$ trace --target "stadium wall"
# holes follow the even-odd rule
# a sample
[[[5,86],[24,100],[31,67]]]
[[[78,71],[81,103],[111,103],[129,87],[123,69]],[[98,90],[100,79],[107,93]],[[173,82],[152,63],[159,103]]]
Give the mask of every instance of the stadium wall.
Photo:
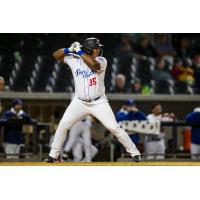
[[[120,94],[107,94],[110,103],[115,112],[119,110],[123,104],[125,100],[130,99],[130,98],[136,100],[138,108],[148,114],[151,110],[151,105],[156,102],[160,102],[163,106],[163,112],[174,112],[179,119],[184,119],[185,115],[190,112],[196,107],[200,107],[200,95],[194,95],[192,96],[186,95],[142,95]],[[24,108],[34,117],[42,121],[49,121],[48,117],[52,116],[56,112],[62,115],[66,107],[70,103],[71,93],[42,93],[36,92],[38,93],[16,92],[2,92],[0,95],[3,104],[4,110],[9,108],[12,99],[17,98],[21,98],[24,102]]]

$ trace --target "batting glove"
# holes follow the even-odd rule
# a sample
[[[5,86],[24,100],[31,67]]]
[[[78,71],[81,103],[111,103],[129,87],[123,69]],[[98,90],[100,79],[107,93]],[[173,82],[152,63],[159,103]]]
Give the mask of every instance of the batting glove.
[[[79,52],[81,49],[81,44],[79,42],[75,42],[71,45],[73,46],[75,52]]]
[[[65,54],[72,53],[76,50],[73,48],[77,46],[77,42],[74,42],[74,44],[73,42],[69,48],[65,48],[64,51]]]
[[[75,43],[71,44],[72,45],[68,48],[69,52],[72,52],[70,53],[74,52],[74,45],[73,47],[74,44]]]
[[[74,44],[73,42],[74,50],[76,53],[77,54],[80,56],[83,56],[81,55],[85,54],[85,52],[81,50],[82,45],[78,42],[75,42]]]

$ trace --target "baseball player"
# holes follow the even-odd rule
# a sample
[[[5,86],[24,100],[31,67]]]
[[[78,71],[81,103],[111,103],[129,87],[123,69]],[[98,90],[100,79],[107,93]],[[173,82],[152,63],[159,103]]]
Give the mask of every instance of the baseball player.
[[[105,93],[104,78],[107,65],[107,60],[102,56],[102,46],[97,38],[89,38],[84,40],[82,46],[79,42],[75,42],[68,48],[59,49],[53,53],[53,57],[57,60],[68,65],[72,72],[75,84],[75,96],[70,104],[66,110],[60,122],[56,131],[51,150],[48,158],[46,161],[50,163],[58,162],[60,153],[64,142],[66,137],[67,132],[74,124],[88,115],[91,115],[98,119],[112,134],[114,134],[121,144],[125,147],[126,151],[130,154],[135,162],[139,162],[141,159],[141,155],[135,145],[131,140],[127,133],[122,129],[120,127],[116,121],[115,117],[106,97]]]
[[[164,130],[165,129],[161,128],[159,135],[151,136],[146,136],[145,139],[145,153],[147,154],[146,159],[163,159],[165,158],[164,153],[165,155],[165,140],[164,142],[165,135]],[[147,116],[147,120],[152,121],[158,120],[161,121],[173,121],[175,117],[176,116],[172,113],[169,114],[167,113],[162,114],[162,108],[161,104],[157,103],[156,103],[152,105],[152,113]]]
[[[116,113],[116,117],[118,122],[126,120],[130,121],[137,120],[147,120],[145,114],[139,110],[138,109],[134,100],[132,99],[128,99],[123,106],[120,111]],[[137,133],[132,132],[128,132],[129,134],[129,136],[136,146],[139,144],[140,138],[139,134]]]
[[[73,146],[72,145],[72,149],[73,161],[76,162],[91,162],[92,160],[98,152],[98,149],[92,144],[90,144],[90,156],[89,160],[87,156],[84,147],[85,149],[85,142],[84,140],[80,135],[76,140]]]
[[[192,155],[191,158],[194,159],[198,159],[199,161],[200,157],[200,128],[198,127],[193,126],[192,128],[191,141],[191,145],[190,150]],[[198,108],[195,108],[193,112],[189,113],[186,117],[186,121],[188,122],[195,123],[200,123],[200,107],[196,107]]]
[[[83,149],[85,154],[85,158],[84,161],[89,162],[91,162],[92,158],[91,137],[90,126],[91,128],[91,120],[89,116],[88,117],[81,120],[73,125],[73,126],[70,130],[69,134],[69,138],[65,146],[64,147],[63,158],[66,159],[67,159],[69,152],[72,150],[74,157],[77,157],[82,158],[82,149]],[[78,146],[77,142],[77,140],[79,144]],[[73,146],[77,146],[76,148]],[[75,149],[80,149],[78,150]],[[79,145],[80,147],[78,147]],[[78,155],[79,154],[81,155]]]
[[[3,144],[5,153],[10,155],[5,156],[7,157],[5,158],[11,159],[9,158],[18,159],[19,157],[19,156],[14,154],[19,154],[20,152],[21,145],[23,142],[23,137],[22,126],[16,125],[7,125],[9,126],[5,126],[4,135],[4,142]],[[12,102],[12,108],[9,110],[5,111],[3,118],[7,120],[7,121],[12,120],[20,120],[31,121],[31,117],[25,112],[24,112],[22,108],[23,106],[23,102],[19,99],[14,99]]]

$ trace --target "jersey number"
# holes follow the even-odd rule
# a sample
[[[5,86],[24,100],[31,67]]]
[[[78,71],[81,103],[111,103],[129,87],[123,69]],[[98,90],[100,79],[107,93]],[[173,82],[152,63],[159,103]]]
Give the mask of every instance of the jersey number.
[[[89,86],[96,85],[96,77],[89,79]]]

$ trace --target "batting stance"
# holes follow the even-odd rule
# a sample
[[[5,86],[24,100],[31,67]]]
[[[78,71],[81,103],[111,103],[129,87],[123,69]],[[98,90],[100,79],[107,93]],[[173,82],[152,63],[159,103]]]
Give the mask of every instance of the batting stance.
[[[98,119],[112,134],[114,134],[121,144],[125,147],[126,151],[130,154],[135,162],[139,162],[141,159],[141,154],[137,149],[135,145],[131,140],[127,133],[119,126],[112,111],[105,94],[104,78],[107,65],[107,61],[104,57],[100,56],[102,53],[102,46],[97,38],[89,38],[84,41],[82,45],[78,42],[75,42],[68,48],[59,49],[53,53],[53,57],[57,60],[68,65],[72,72],[75,84],[75,96],[70,104],[66,110],[60,122],[56,131],[55,136],[49,156],[47,160],[50,163],[58,161],[61,150],[66,137],[67,131],[77,122],[86,116],[91,115]]]

